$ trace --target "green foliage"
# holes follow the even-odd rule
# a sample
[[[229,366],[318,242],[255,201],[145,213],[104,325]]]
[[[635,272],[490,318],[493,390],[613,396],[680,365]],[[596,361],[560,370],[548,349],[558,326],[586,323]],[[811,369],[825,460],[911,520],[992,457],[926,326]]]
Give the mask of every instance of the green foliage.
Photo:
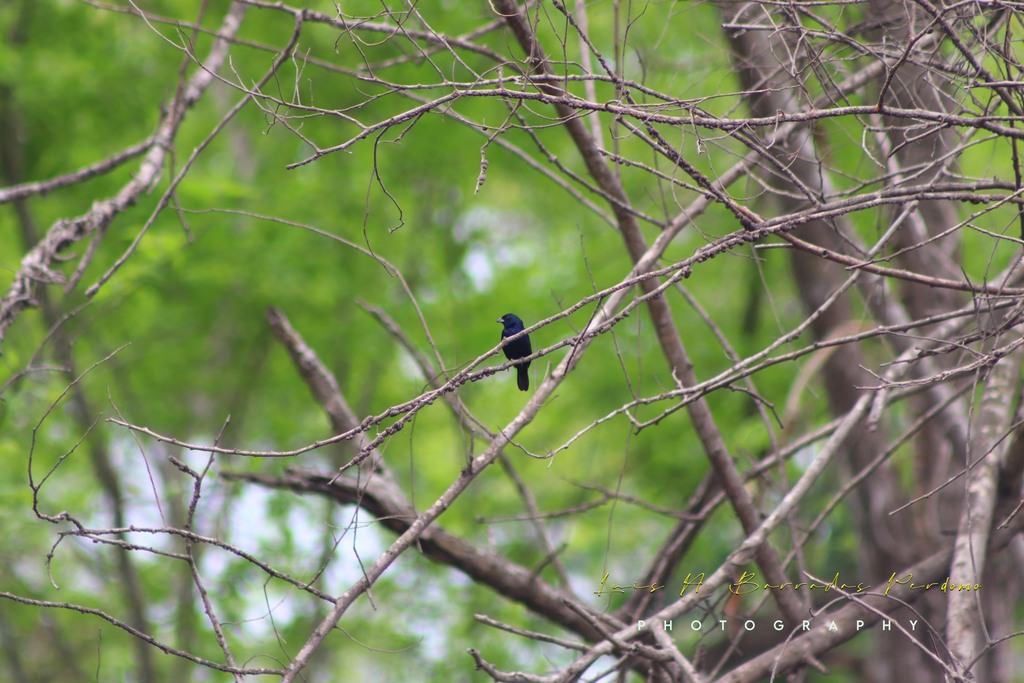
[[[267,325],[266,309],[277,306],[330,370],[359,420],[418,396],[429,383],[405,349],[365,308],[378,307],[394,320],[412,346],[451,376],[499,343],[498,315],[515,311],[531,325],[621,281],[632,265],[605,201],[579,183],[568,193],[543,174],[563,177],[553,160],[585,175],[575,147],[548,107],[531,101],[513,110],[497,97],[468,98],[431,110],[302,166],[316,151],[347,143],[368,126],[442,95],[436,90],[399,97],[367,79],[367,64],[388,63],[373,75],[402,85],[424,82],[438,73],[460,85],[499,75],[485,55],[415,54],[409,44],[383,35],[357,40],[326,25],[308,25],[289,61],[263,91],[311,109],[306,117],[282,121],[283,106],[250,102],[214,136],[217,126],[245,93],[218,83],[188,114],[158,184],[113,222],[73,292],[50,286],[44,308],[22,314],[2,344],[0,409],[0,590],[36,599],[83,605],[129,620],[130,600],[115,580],[121,550],[68,536],[45,561],[68,521],[36,518],[28,475],[39,485],[39,514],[67,514],[96,529],[113,528],[111,476],[134,531],[124,536],[139,577],[155,637],[216,662],[224,659],[185,560],[183,538],[151,529],[185,527],[196,473],[210,465],[191,530],[223,545],[200,543],[197,566],[239,665],[277,667],[288,661],[331,606],[240,558],[236,549],[335,597],[354,582],[395,536],[367,513],[314,496],[235,483],[224,472],[283,474],[289,466],[331,472],[351,456],[344,444],[285,459],[208,456],[128,431],[108,420],[122,420],[189,443],[262,451],[291,450],[331,436],[329,421]],[[606,570],[632,581],[675,522],[629,501],[601,498],[609,490],[660,508],[679,511],[709,470],[698,439],[679,404],[663,400],[621,411],[623,403],[676,388],[643,305],[597,341],[531,424],[505,451],[556,539],[571,589],[587,598]],[[186,40],[205,56],[213,38],[172,22],[153,23],[78,2],[0,4],[0,26],[19,26],[17,41],[0,41],[0,91],[20,122],[20,165],[2,185],[45,179],[94,163],[152,134],[180,82]],[[354,609],[311,668],[310,680],[360,679],[469,680],[466,643],[479,647],[499,669],[539,669],[568,665],[566,650],[513,639],[473,619],[479,612],[526,629],[551,630],[540,617],[456,572],[409,551]],[[739,357],[760,351],[804,318],[782,250],[739,250],[694,268],[694,276],[665,294],[702,382],[734,364],[713,335],[721,334]],[[717,13],[711,5],[647,5],[621,57],[624,76],[682,99],[723,92],[700,103],[706,111],[725,115],[743,104]],[[16,632],[27,680],[134,680],[135,639],[91,616],[3,603],[0,637]],[[830,417],[819,381],[795,389],[793,380],[811,361],[806,357],[762,370],[742,392],[714,394],[708,401],[741,471],[789,437],[787,423],[818,424]],[[444,400],[437,400],[380,445],[394,479],[420,511],[442,494],[486,441],[466,435]],[[523,514],[522,493],[496,466],[482,475],[437,525],[558,585],[561,579]],[[7,290],[25,252],[55,221],[80,215],[124,186],[139,164],[131,161],[108,174],[26,201],[29,226],[10,205],[0,209],[0,290]],[[651,167],[615,166],[650,244],[694,194],[687,174],[659,160],[619,122],[600,119],[608,150]],[[251,7],[222,79],[252,87],[294,30],[286,14]],[[989,236],[1020,234],[1015,207],[963,218],[963,271],[977,283],[1001,272],[1017,248]],[[834,142],[827,161],[842,189],[857,189],[876,169],[859,148],[861,121],[837,118],[816,124],[812,134]],[[501,429],[525,404],[510,370],[461,386],[459,396],[487,430]],[[656,129],[711,178],[745,150],[738,138],[664,125]],[[743,537],[730,510],[707,519],[683,566],[711,572]],[[841,507],[820,530],[804,559],[811,567],[854,563],[857,553],[849,516]],[[739,227],[730,211],[715,205],[670,246],[662,266]],[[438,31],[458,37],[492,17],[487,6],[440,2],[416,10],[445,19]],[[600,300],[531,333],[535,351],[558,343],[584,330]],[[960,158],[965,175],[1007,177],[1008,161],[979,144]],[[160,680],[219,680],[218,676],[153,651]],[[595,3],[588,19],[609,55],[618,3]],[[805,449],[755,492],[772,501],[807,463]],[[850,216],[859,233],[877,238],[891,214],[867,210]],[[565,19],[541,2],[540,39],[558,44]],[[578,76],[585,46],[566,40],[556,73]],[[184,19],[208,3],[151,2],[145,11]],[[533,387],[572,350],[571,345],[532,362]],[[345,12],[383,22],[379,2],[346,3]],[[493,31],[480,44],[520,55],[505,32]],[[156,202],[213,134],[161,212]],[[837,483],[830,479],[808,496],[807,508],[820,509]],[[111,269],[117,272],[88,303],[81,293]],[[217,29],[223,3],[210,3],[202,27]],[[649,167],[679,182],[651,189]],[[613,83],[597,82],[598,100],[616,99]],[[715,313],[713,331],[685,295]],[[59,265],[63,278],[73,277],[78,259]],[[456,116],[484,122],[486,131],[459,124]],[[735,191],[755,197],[763,190],[752,182]],[[806,336],[785,345],[783,353],[809,344]],[[583,81],[571,81],[567,90],[584,97]]]

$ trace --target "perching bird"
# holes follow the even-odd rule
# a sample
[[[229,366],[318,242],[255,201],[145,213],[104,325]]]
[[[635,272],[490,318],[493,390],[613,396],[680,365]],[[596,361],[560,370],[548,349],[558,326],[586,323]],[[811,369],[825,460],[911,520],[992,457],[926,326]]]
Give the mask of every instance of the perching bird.
[[[532,348],[529,335],[524,335],[506,345],[503,350],[507,359],[512,360],[523,358],[532,354]],[[525,330],[524,322],[516,315],[509,313],[502,316],[497,322],[502,323],[503,327],[501,335],[503,339],[514,335]],[[516,366],[518,388],[522,391],[527,391],[529,387],[529,378],[528,371],[530,360]]]

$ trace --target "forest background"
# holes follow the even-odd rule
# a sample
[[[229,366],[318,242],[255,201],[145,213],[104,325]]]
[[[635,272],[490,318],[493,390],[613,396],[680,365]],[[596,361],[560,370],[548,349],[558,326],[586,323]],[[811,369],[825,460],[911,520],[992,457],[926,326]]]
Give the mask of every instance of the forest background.
[[[532,0],[369,2],[3,0],[0,20],[0,678],[11,681],[659,680],[1007,681],[1022,667],[1021,628],[1022,314],[1020,137],[1024,136],[1021,2],[902,0],[652,2]],[[509,311],[525,319],[532,343],[529,392],[518,392],[494,321]]]

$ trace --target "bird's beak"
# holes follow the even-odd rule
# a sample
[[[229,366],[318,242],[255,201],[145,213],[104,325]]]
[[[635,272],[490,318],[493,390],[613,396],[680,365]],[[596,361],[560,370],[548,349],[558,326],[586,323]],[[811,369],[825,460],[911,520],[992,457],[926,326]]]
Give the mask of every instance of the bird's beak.
[[[503,320],[499,318],[500,319],[496,320],[497,323],[501,323],[505,322]]]

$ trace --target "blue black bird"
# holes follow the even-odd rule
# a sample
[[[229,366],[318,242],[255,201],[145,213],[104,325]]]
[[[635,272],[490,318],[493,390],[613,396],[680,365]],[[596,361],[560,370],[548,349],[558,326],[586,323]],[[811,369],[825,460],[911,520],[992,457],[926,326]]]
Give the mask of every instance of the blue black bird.
[[[526,357],[532,354],[532,348],[529,335],[524,335],[504,346],[503,350],[507,359],[514,360]],[[522,320],[514,314],[509,313],[504,315],[496,321],[503,324],[501,336],[504,339],[523,331],[525,327]],[[529,387],[529,378],[528,371],[530,360],[516,366],[518,388],[522,391],[527,391]]]

